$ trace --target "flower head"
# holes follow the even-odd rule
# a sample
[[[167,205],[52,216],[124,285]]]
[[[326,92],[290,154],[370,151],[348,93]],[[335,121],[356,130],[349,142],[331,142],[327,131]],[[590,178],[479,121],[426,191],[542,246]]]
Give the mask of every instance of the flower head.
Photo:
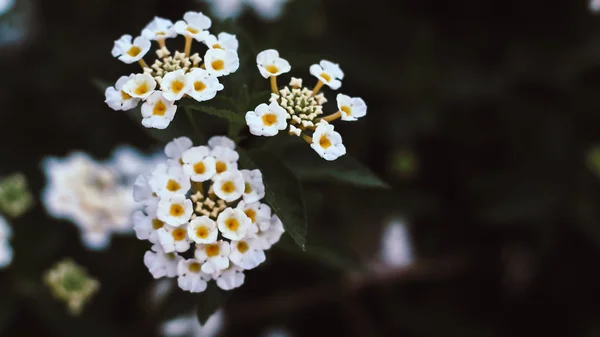
[[[260,52],[257,56],[256,62],[261,75],[265,78],[268,78],[272,76],[278,76],[291,70],[291,67],[288,61],[280,57],[277,50],[270,49]]]
[[[117,57],[123,62],[129,64],[136,62],[142,59],[150,49],[151,45],[150,40],[143,36],[136,37],[132,42],[132,35],[123,35],[122,37],[115,41],[114,46],[112,52],[113,57]]]
[[[165,19],[160,17],[155,17],[142,31],[142,36],[150,40],[163,40],[169,38],[173,38],[177,36],[177,33],[174,29],[172,20]]]
[[[206,290],[206,283],[214,280],[221,289],[231,290],[242,285],[244,281],[243,269],[253,269],[265,260],[264,251],[278,241],[283,231],[283,225],[273,225],[273,215],[270,206],[260,202],[265,195],[265,187],[262,181],[262,173],[258,170],[238,170],[239,155],[235,150],[235,143],[227,137],[217,136],[210,139],[208,146],[194,146],[188,138],[179,138],[167,144],[165,151],[168,158],[167,163],[159,163],[150,176],[144,175],[137,179],[136,198],[149,204],[143,210],[134,214],[135,229],[138,239],[147,240],[154,244],[144,258],[144,262],[155,278],[166,277],[177,277],[180,289],[192,292],[200,292]]]
[[[99,289],[100,285],[96,279],[90,277],[85,269],[74,263],[71,259],[66,259],[56,264],[44,274],[44,280],[46,284],[50,289],[55,298],[66,303],[69,311],[72,315],[76,315],[80,314],[84,306]]]
[[[270,105],[263,103],[258,106],[255,110],[247,112],[246,117],[246,122],[249,127],[252,134],[258,136],[274,136],[281,130],[285,130],[287,127],[287,112],[274,100]]]
[[[339,65],[326,60],[322,60],[319,64],[315,64],[311,66],[309,70],[311,74],[316,77],[320,81],[331,88],[331,89],[336,90],[341,87],[341,81],[344,77],[344,74]]]
[[[183,17],[183,19],[176,22],[174,26],[174,29],[178,34],[193,38],[200,42],[204,41],[209,34],[207,30],[211,27],[212,23],[210,18],[199,12],[186,12]]]
[[[165,129],[173,119],[177,110],[177,106],[171,101],[166,98],[163,92],[156,91],[149,96],[141,107],[142,117],[142,125],[148,128]]]
[[[28,189],[26,177],[20,173],[16,173],[5,177],[0,180],[0,211],[13,218],[20,216],[30,209],[33,204],[33,198]]]

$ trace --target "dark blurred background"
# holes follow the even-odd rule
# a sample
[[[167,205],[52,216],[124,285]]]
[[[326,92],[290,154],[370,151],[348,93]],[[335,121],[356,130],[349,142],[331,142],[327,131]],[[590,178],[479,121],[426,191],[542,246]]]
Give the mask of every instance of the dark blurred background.
[[[386,1],[292,0],[278,20],[266,23],[246,11],[236,23],[252,37],[257,49],[276,48],[292,65],[292,75],[309,79],[307,68],[324,57],[339,63],[346,74],[341,92],[366,99],[369,114],[358,122],[336,125],[351,153],[394,187],[390,190],[361,189],[332,183],[307,184],[306,191],[309,208],[308,242],[330,242],[366,265],[379,249],[381,228],[393,216],[403,216],[411,231],[416,258],[412,267],[399,277],[344,288],[347,272],[276,247],[269,253],[267,265],[246,274],[246,284],[235,291],[225,307],[227,323],[222,336],[260,336],[268,326],[284,326],[295,336],[600,336],[600,277],[597,260],[600,256],[600,173],[587,154],[600,140],[600,17],[590,12],[586,1],[512,0],[503,2],[410,0]],[[109,109],[91,79],[113,80],[134,70],[110,56],[113,41],[125,33],[136,34],[156,15],[176,20],[187,10],[209,11],[201,2],[156,0],[54,1],[17,0],[13,10],[0,16],[0,25],[18,27],[22,33],[9,41],[7,30],[0,30],[0,111],[0,175],[22,170],[37,196],[46,183],[39,162],[47,155],[63,156],[75,149],[84,151],[104,160],[118,144],[127,143],[149,153],[159,145],[125,115]],[[15,259],[11,267],[0,272],[4,313],[0,317],[1,336],[156,336],[156,326],[176,309],[148,314],[145,305],[153,280],[141,261],[148,245],[131,237],[117,237],[107,252],[88,252],[81,244],[74,225],[49,218],[39,200],[34,209],[13,223]],[[102,288],[79,318],[72,318],[42,290],[32,291],[25,282],[36,282],[44,270],[63,257],[72,257],[102,282]]]

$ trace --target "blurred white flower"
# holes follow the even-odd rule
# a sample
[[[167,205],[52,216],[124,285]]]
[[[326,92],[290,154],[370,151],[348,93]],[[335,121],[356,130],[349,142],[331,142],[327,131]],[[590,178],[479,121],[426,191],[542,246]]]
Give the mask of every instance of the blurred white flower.
[[[1,15],[9,11],[14,6],[15,0],[0,0],[0,15]]]
[[[291,337],[292,335],[287,329],[280,327],[272,327],[265,331],[261,336],[266,337]]]
[[[380,260],[386,267],[404,267],[409,265],[413,260],[410,236],[405,224],[397,219],[391,222],[384,228],[381,240]]]
[[[13,251],[9,241],[12,235],[12,231],[11,228],[7,222],[4,217],[0,216],[0,269],[6,267],[11,264],[13,255]]]
[[[594,12],[596,12],[600,11],[600,0],[590,0],[589,5],[590,10]]]
[[[145,156],[130,147],[122,146],[114,151],[113,158],[105,162],[96,161],[86,154],[80,152],[76,152],[62,159],[51,157],[44,159],[42,165],[48,182],[42,193],[42,201],[49,214],[54,217],[71,221],[79,228],[84,245],[89,249],[98,250],[103,249],[109,244],[112,233],[131,233],[133,228],[132,213],[143,206],[133,201],[133,182],[135,176],[148,172],[156,163],[157,157],[165,158],[160,155]]]
[[[230,18],[237,18],[241,13],[244,6],[251,7],[254,11],[261,19],[269,21],[277,19],[281,15],[284,5],[290,0],[204,0],[204,2],[208,3],[211,9],[212,14],[222,20]]]
[[[216,337],[221,333],[224,323],[224,314],[222,310],[219,310],[209,317],[209,318],[205,324],[201,326],[194,312],[193,313],[177,317],[162,324],[160,329],[163,336],[166,337]]]

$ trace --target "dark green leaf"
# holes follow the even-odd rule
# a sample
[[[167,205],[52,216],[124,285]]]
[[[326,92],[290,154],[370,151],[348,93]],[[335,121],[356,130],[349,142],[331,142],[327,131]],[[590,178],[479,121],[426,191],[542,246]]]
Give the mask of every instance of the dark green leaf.
[[[336,181],[342,183],[349,184],[361,187],[374,188],[391,188],[388,184],[375,175],[371,170],[354,158],[347,154],[333,161],[326,161],[310,148],[309,144],[294,144],[292,149],[287,149],[280,152],[283,160],[302,181]]]
[[[207,114],[226,119],[231,122],[237,123],[241,123],[245,122],[244,116],[233,111],[225,109],[220,109],[214,108],[209,106],[201,105],[188,101],[182,101],[180,105],[189,109],[206,113]]]
[[[266,192],[265,198],[267,202],[282,221],[286,231],[303,250],[305,249],[307,230],[307,218],[304,201],[302,187],[300,183],[292,171],[274,155],[260,150],[254,150],[248,152],[238,149],[240,156],[240,164],[243,168],[252,169],[257,168],[261,170]]]
[[[220,308],[224,305],[231,295],[231,292],[224,291],[219,288],[214,282],[210,282],[206,290],[200,294],[197,298],[197,309],[196,311],[198,320],[200,325],[204,325],[213,314]]]
[[[242,115],[246,113],[250,100],[250,96],[248,88],[248,86],[244,84],[242,87],[238,96],[237,105],[237,109],[239,114]]]

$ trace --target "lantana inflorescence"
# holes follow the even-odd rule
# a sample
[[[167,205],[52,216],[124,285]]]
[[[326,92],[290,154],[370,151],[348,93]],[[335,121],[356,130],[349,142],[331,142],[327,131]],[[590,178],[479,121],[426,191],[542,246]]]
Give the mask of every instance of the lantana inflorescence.
[[[134,213],[134,228],[139,239],[150,241],[153,245],[144,257],[144,262],[154,278],[177,277],[179,288],[196,293],[206,290],[208,281],[214,280],[220,289],[229,290],[242,286],[245,278],[244,271],[255,268],[266,260],[265,251],[279,240],[284,231],[282,222],[269,206],[261,202],[265,195],[265,188],[260,170],[243,170],[238,167],[239,155],[232,140],[222,135],[210,139],[207,146],[194,146],[188,137],[177,138],[165,146],[165,153],[169,159],[165,162],[158,164],[152,173],[140,175],[134,185],[134,199],[144,204],[144,210]]]
[[[304,86],[302,79],[292,77],[289,85],[279,89],[277,85],[277,77],[290,71],[291,67],[288,61],[280,57],[276,50],[270,49],[257,54],[257,64],[260,74],[265,78],[270,78],[272,92],[269,100],[270,104],[265,103],[258,105],[254,111],[248,111],[246,115],[246,122],[252,134],[258,136],[274,136],[283,130],[287,129],[289,134],[301,137],[323,158],[330,161],[338,158],[346,153],[341,136],[330,123],[337,119],[345,121],[354,121],[366,115],[367,106],[361,98],[338,94],[336,98],[338,111],[323,117],[323,106],[327,101],[323,93],[319,93],[323,86],[327,86],[331,89],[336,90],[340,88],[344,74],[339,65],[323,59],[319,64],[315,64],[310,67],[310,73],[319,80],[312,90]]]
[[[120,77],[115,85],[106,89],[106,103],[114,110],[129,110],[135,108],[141,101],[142,124],[148,128],[166,129],[174,117],[177,110],[176,102],[185,97],[189,97],[200,102],[214,98],[218,92],[224,89],[218,78],[231,74],[239,68],[238,41],[235,35],[222,32],[215,36],[208,31],[212,24],[211,19],[200,12],[186,12],[182,19],[174,23],[167,19],[156,17],[143,29],[140,36],[134,38],[130,35],[124,35],[115,42],[111,55],[126,63],[140,63],[143,72]],[[185,38],[185,46],[183,51],[172,51],[167,48],[166,40],[180,35]],[[155,62],[148,64],[144,58],[152,48],[152,40],[158,45]],[[194,40],[203,43],[207,48],[204,54],[192,53],[192,44]]]

